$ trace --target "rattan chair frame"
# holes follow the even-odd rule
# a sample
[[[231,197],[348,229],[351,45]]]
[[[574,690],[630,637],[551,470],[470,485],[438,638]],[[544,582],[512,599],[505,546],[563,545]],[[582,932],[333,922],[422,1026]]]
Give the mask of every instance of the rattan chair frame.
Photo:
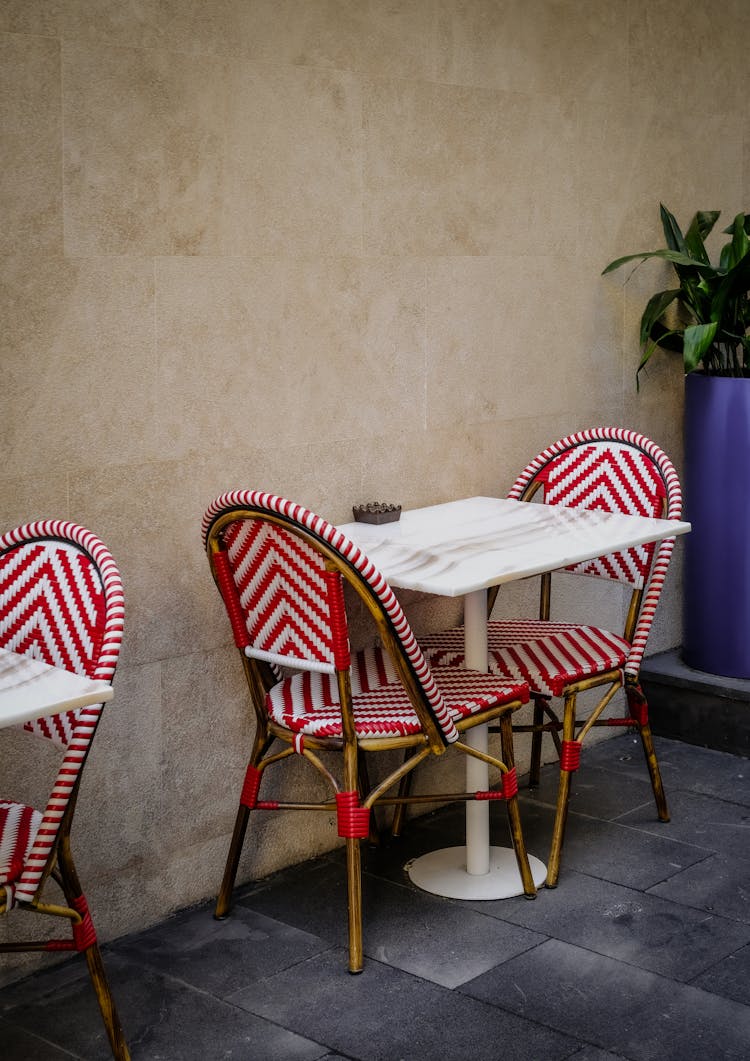
[[[659,820],[667,823],[670,817],[648,715],[648,706],[640,681],[640,665],[674,545],[674,537],[669,537],[649,548],[649,566],[643,581],[632,588],[623,635],[631,647],[623,668],[591,673],[563,687],[559,697],[552,697],[531,689],[533,708],[531,723],[513,723],[513,733],[532,733],[529,785],[533,788],[539,785],[543,734],[550,733],[560,764],[557,799],[547,872],[546,887],[557,886],[569,807],[572,775],[578,769],[582,742],[594,727],[630,727],[639,733]],[[581,447],[616,445],[630,447],[647,457],[658,474],[664,494],[660,513],[648,512],[666,519],[680,519],[682,509],[682,495],[678,477],[670,459],[654,442],[642,435],[626,429],[607,427],[596,427],[561,439],[545,449],[522,470],[508,494],[509,499],[531,502],[542,492],[544,472],[564,454]],[[550,621],[552,574],[548,572],[540,576],[539,621]],[[600,697],[583,717],[579,717],[579,694],[595,689],[602,689]],[[625,692],[625,714],[602,717],[620,688]],[[429,658],[440,645],[440,633],[423,642]],[[489,618],[496,601],[498,586],[488,592]],[[490,657],[492,653],[492,628],[502,626],[503,619],[494,624],[490,619],[488,630]]]
[[[0,953],[25,952],[83,952],[114,1059],[129,1061],[130,1055],[107,976],[89,908],[73,858],[70,835],[83,772],[102,713],[102,703],[66,713],[68,732],[64,741],[65,753],[35,842],[17,881],[0,891],[0,915],[15,909],[68,921],[72,934],[68,937],[23,940],[0,943]],[[0,537],[0,571],[13,555],[29,546],[68,546],[87,560],[101,588],[102,598],[97,625],[99,638],[98,651],[86,672],[89,677],[112,682],[119,657],[123,629],[124,599],[120,574],[110,553],[101,540],[84,528],[66,521],[50,520],[23,525]],[[48,902],[45,897],[50,878],[61,890],[64,902]],[[38,736],[50,736],[43,720],[23,726]],[[12,639],[4,628],[0,614],[0,644],[13,649]],[[28,580],[20,596],[32,591],[35,579]],[[17,607],[20,593],[16,585],[14,602]],[[35,650],[45,652],[37,643]]]
[[[231,901],[251,810],[295,810],[339,813],[339,834],[345,837],[348,908],[349,971],[356,974],[364,968],[360,841],[369,835],[370,812],[381,807],[398,807],[405,804],[434,804],[502,797],[506,804],[511,836],[525,895],[533,899],[536,893],[524,841],[516,792],[511,715],[524,701],[516,698],[456,722],[454,738],[449,742],[432,710],[423,682],[375,586],[388,585],[360,551],[331,525],[281,498],[241,490],[218,498],[207,511],[202,528],[211,571],[229,614],[254,710],[256,728],[246,776],[255,777],[255,796],[240,800],[215,912],[217,919],[230,913]],[[389,654],[422,728],[413,735],[386,737],[358,736],[355,728],[349,668],[336,667],[342,722],[342,737],[305,737],[301,750],[293,732],[269,719],[265,699],[277,677],[265,663],[248,657],[243,648],[247,630],[238,597],[221,575],[217,566],[225,549],[223,534],[233,522],[258,519],[284,528],[322,557],[327,571],[335,572],[365,604],[374,621],[382,645]],[[403,785],[395,796],[389,793],[430,756],[441,757],[449,748],[483,759],[499,771],[504,782],[500,793],[442,792],[403,795]],[[294,755],[300,755],[325,781],[334,796],[317,803],[256,800],[258,786],[267,769]],[[477,752],[460,739],[474,725],[496,722],[501,736],[502,758]],[[404,749],[404,760],[371,788],[362,765],[363,755],[400,749]],[[342,821],[338,799],[346,794],[358,793],[356,812],[368,819],[351,830]],[[341,773],[337,779],[317,753],[336,752],[341,754]],[[271,750],[280,741],[281,751]]]
[[[639,734],[659,820],[668,823],[670,816],[648,714],[648,704],[640,682],[640,667],[654,614],[663,586],[675,539],[671,536],[656,544],[650,552],[649,572],[644,584],[632,589],[623,634],[632,647],[623,669],[605,671],[567,685],[562,692],[562,712],[555,712],[552,699],[532,693],[533,707],[532,744],[529,780],[532,787],[539,784],[543,732],[551,732],[559,738],[556,747],[560,760],[558,792],[548,866],[546,887],[556,887],[558,880],[569,807],[572,776],[577,770],[582,742],[593,727],[625,727],[635,729]],[[682,491],[672,462],[658,446],[643,435],[624,429],[604,427],[590,429],[562,439],[545,450],[521,472],[507,496],[524,501],[531,501],[542,486],[540,477],[547,466],[564,452],[584,446],[612,444],[627,445],[647,456],[658,471],[664,488],[660,517],[666,519],[680,519],[682,510]],[[549,620],[551,608],[551,572],[541,577],[539,619]],[[583,719],[578,715],[579,693],[602,688],[602,694]],[[626,713],[613,716],[601,717],[619,689],[624,689]],[[519,733],[527,728],[519,725],[514,730]],[[575,755],[566,754],[568,749],[574,749]]]

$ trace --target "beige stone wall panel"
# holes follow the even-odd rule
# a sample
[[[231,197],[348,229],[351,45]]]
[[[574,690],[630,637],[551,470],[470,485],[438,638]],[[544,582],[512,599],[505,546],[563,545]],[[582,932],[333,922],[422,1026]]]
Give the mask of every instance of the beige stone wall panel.
[[[112,465],[154,452],[154,395],[155,373],[153,317],[153,264],[145,260],[76,259],[21,254],[5,259],[0,284],[0,311],[4,324],[1,343],[3,371],[3,413],[0,423],[5,475],[41,477],[53,471],[58,476],[80,464],[98,463]]]
[[[617,98],[627,90],[628,56],[627,48],[628,0],[460,0],[436,0],[436,76],[439,81],[579,99]]]
[[[61,131],[61,92],[59,47],[58,42],[25,36],[0,33],[0,188],[2,219],[0,226],[0,255],[14,254],[20,250],[56,254],[62,250],[62,191],[60,169]]]
[[[577,220],[573,209],[575,109],[555,99],[531,98],[520,94],[459,86],[395,82],[370,82],[364,97],[365,158],[364,181],[365,207],[365,250],[369,253],[439,255],[477,255],[527,252],[530,246],[547,255],[569,249],[575,238]]]
[[[225,125],[227,101],[227,69],[224,61],[207,57],[193,58],[163,51],[88,45],[67,41],[63,46],[64,112],[65,249],[68,255],[137,255],[218,253],[221,249],[221,219],[225,193]]]
[[[423,420],[424,322],[424,285],[419,262],[383,260],[326,260],[244,259],[210,261],[166,260],[159,263],[158,281],[162,453],[180,457],[190,452],[200,438],[223,450],[246,446],[274,447],[363,438]]]

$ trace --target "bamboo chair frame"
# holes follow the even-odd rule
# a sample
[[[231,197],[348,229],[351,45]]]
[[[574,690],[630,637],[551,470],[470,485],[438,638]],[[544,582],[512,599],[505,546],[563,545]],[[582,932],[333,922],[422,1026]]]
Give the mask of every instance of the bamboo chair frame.
[[[34,843],[20,874],[0,891],[0,915],[15,909],[68,921],[72,935],[50,939],[33,939],[0,943],[0,953],[27,952],[83,952],[114,1059],[129,1061],[130,1055],[106,973],[93,922],[72,855],[70,834],[83,771],[100,720],[103,704],[68,712],[64,717],[65,739],[43,720],[23,726],[38,736],[50,737],[65,748],[65,755]],[[0,591],[3,587],[3,567],[13,554],[29,546],[67,545],[87,560],[92,577],[100,584],[102,600],[98,607],[96,630],[97,648],[84,671],[89,677],[112,681],[119,656],[123,621],[123,596],[120,575],[108,550],[96,536],[75,524],[59,521],[43,521],[20,527],[0,537]],[[11,604],[18,610],[19,600],[32,592],[36,580],[31,579],[20,594],[10,576],[8,590],[3,596],[3,606]],[[14,649],[14,622],[4,622],[0,613],[0,645]],[[62,892],[64,903],[47,902],[43,896],[51,879]],[[36,636],[33,650],[45,655],[44,633]]]
[[[456,733],[450,742],[433,710],[424,685],[405,646],[403,629],[397,629],[376,586],[381,577],[356,547],[325,522],[284,500],[247,492],[219,497],[204,517],[204,541],[213,577],[229,614],[255,714],[256,730],[215,912],[217,919],[227,917],[251,810],[292,810],[337,813],[339,835],[345,839],[348,906],[349,972],[358,974],[363,968],[361,869],[360,841],[370,834],[371,812],[380,807],[500,798],[505,799],[513,845],[525,894],[532,899],[536,894],[521,827],[514,762],[511,714],[525,702],[519,697],[455,722]],[[341,589],[345,581],[366,606],[385,651],[389,654],[421,726],[421,732],[405,736],[369,737],[356,733],[349,666],[346,656],[335,666],[343,728],[341,737],[305,736],[302,747],[294,732],[269,719],[265,697],[279,678],[265,662],[247,656],[248,629],[234,578],[227,577],[226,548],[222,537],[229,525],[245,520],[260,520],[283,528],[316,552]],[[484,760],[500,772],[502,783],[499,792],[482,793],[461,791],[413,795],[389,794],[426,759],[445,754],[449,747]],[[297,753],[326,781],[333,797],[317,803],[258,800],[258,791],[266,770]],[[460,739],[469,728],[492,721],[497,724],[501,738],[502,759],[477,752]],[[371,787],[361,766],[362,755],[395,749],[404,749],[404,761]],[[341,778],[328,769],[318,753],[341,753]],[[348,643],[348,630],[341,592],[343,638]],[[277,741],[282,749],[271,751]]]
[[[546,887],[555,887],[558,881],[569,806],[572,775],[578,769],[582,743],[593,727],[624,727],[634,729],[639,734],[659,820],[668,823],[670,816],[649,719],[647,701],[640,683],[639,672],[647,638],[673,549],[674,538],[668,538],[649,548],[649,573],[643,584],[632,589],[622,637],[634,647],[623,669],[605,671],[566,685],[562,692],[562,713],[554,711],[551,698],[538,695],[532,690],[533,720],[532,727],[514,726],[514,732],[532,731],[529,783],[532,788],[539,785],[543,733],[551,733],[560,763],[558,792],[548,866]],[[530,502],[544,485],[539,477],[543,468],[563,450],[592,444],[626,443],[649,457],[660,474],[664,489],[659,517],[679,520],[681,515],[682,497],[677,475],[667,456],[647,438],[628,431],[605,428],[582,432],[550,447],[520,475],[508,496]],[[540,578],[539,619],[550,620],[552,575],[549,571]],[[578,694],[594,689],[603,689],[602,695],[584,718],[578,717]],[[604,718],[603,713],[620,689],[624,689],[626,713]],[[488,606],[491,613],[497,594],[497,587],[488,595]],[[644,604],[647,600],[648,612],[644,616]]]
[[[647,548],[648,568],[641,581],[633,583],[623,634],[630,647],[624,666],[593,673],[565,685],[558,697],[542,694],[531,685],[533,712],[531,724],[513,723],[513,733],[532,733],[529,785],[533,788],[539,785],[543,734],[551,735],[560,764],[556,811],[550,848],[546,887],[557,886],[569,806],[572,774],[578,769],[583,741],[594,727],[630,727],[639,733],[659,820],[669,822],[669,812],[649,721],[647,701],[640,683],[639,674],[646,643],[673,549],[674,537],[669,537]],[[564,454],[581,447],[629,447],[647,458],[654,470],[663,493],[659,511],[645,513],[667,519],[680,519],[683,499],[678,478],[670,460],[652,441],[632,431],[607,427],[590,429],[560,440],[547,448],[520,473],[507,497],[529,503],[545,488],[544,473]],[[538,620],[550,622],[552,572],[541,575]],[[602,688],[601,697],[584,717],[579,717],[579,693]],[[625,689],[626,713],[615,717],[602,717],[619,689]],[[441,647],[441,633],[425,638],[422,643],[428,658],[437,656]],[[494,586],[488,593],[488,620],[492,612],[499,589]],[[489,651],[492,658],[492,627],[502,628],[503,619],[488,627]],[[561,711],[553,702],[562,699]]]

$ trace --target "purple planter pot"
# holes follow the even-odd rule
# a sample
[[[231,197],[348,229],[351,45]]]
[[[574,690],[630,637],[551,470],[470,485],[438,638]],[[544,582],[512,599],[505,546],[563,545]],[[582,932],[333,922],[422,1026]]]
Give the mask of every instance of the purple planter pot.
[[[684,619],[683,658],[689,666],[712,674],[750,679],[750,379],[715,378],[692,373],[686,377],[685,406],[685,515],[693,527],[686,539],[684,583]]]

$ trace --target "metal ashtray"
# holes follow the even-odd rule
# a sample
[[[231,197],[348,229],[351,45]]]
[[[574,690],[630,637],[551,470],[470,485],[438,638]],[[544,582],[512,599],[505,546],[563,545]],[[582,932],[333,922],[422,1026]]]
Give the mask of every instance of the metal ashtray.
[[[389,504],[381,502],[371,502],[363,505],[353,506],[353,513],[355,521],[373,524],[383,524],[396,521],[400,519],[401,511],[401,505]]]

